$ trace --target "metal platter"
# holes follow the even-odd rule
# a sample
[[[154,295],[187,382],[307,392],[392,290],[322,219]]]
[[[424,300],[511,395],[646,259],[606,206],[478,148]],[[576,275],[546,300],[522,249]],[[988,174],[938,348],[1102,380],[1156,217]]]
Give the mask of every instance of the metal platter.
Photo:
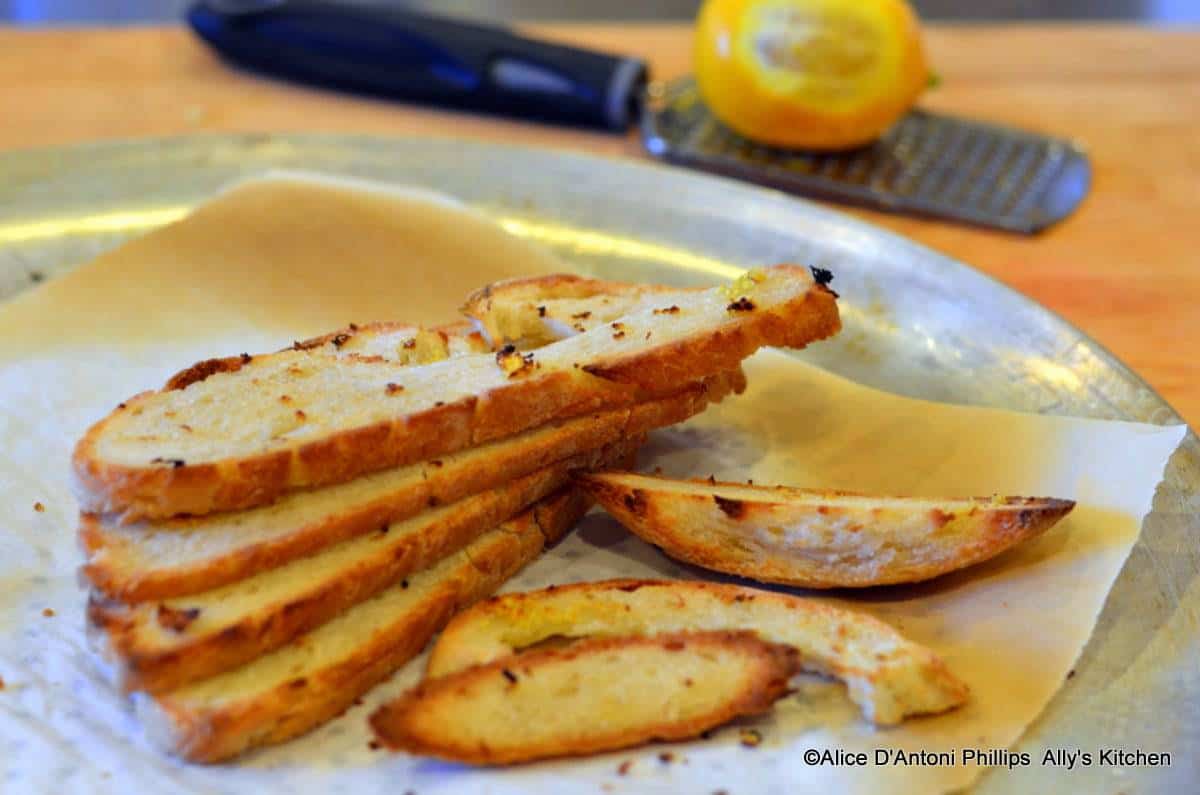
[[[227,136],[92,145],[0,154],[0,301],[176,217],[229,181],[274,169],[300,169],[427,186],[456,196],[500,221],[510,232],[540,241],[583,270],[610,276],[682,284],[708,282],[755,263],[795,260],[834,271],[846,330],[805,358],[860,382],[916,397],[1029,411],[1162,424],[1182,422],[1175,412],[1141,380],[1095,342],[1045,309],[956,261],[862,222],[780,193],[659,165],[455,140],[296,136]],[[1112,746],[1170,751],[1177,761],[1172,768],[1092,769],[1071,781],[1083,791],[1186,791],[1200,756],[1200,544],[1200,441],[1190,432],[1168,467],[1143,532],[1112,592],[1075,672],[1017,747]],[[1038,792],[1037,768],[994,772],[981,779],[980,792]]]

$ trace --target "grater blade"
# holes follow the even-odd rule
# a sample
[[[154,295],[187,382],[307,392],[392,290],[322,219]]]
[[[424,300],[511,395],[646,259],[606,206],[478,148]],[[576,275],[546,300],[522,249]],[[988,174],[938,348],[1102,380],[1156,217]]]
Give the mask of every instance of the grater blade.
[[[905,116],[875,143],[862,149],[841,153],[803,153],[756,144],[734,133],[715,119],[702,102],[693,79],[687,78],[649,90],[642,120],[643,141],[650,154],[672,162],[776,187],[786,191],[888,210],[934,216],[1023,233],[1037,232],[1071,214],[1089,190],[1091,175],[1087,154],[1071,142],[1005,127],[916,110]]]

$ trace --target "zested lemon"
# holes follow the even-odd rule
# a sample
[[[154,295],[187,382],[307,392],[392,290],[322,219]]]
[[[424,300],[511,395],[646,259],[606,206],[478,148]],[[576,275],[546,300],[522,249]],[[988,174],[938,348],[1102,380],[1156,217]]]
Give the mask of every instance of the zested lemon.
[[[871,142],[909,109],[929,82],[929,72],[922,46],[917,17],[905,0],[706,0],[700,11],[695,36],[695,72],[702,97],[719,120],[749,139],[781,147],[818,150],[850,149]]]

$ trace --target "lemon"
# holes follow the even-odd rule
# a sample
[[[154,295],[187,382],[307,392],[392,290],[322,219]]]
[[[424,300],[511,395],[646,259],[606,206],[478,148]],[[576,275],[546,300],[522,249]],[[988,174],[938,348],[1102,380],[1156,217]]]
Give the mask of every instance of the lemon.
[[[695,36],[695,71],[700,94],[718,119],[747,138],[774,146],[816,150],[837,150],[857,147],[873,141],[912,106],[930,80],[916,16],[905,0],[706,0],[699,13]]]

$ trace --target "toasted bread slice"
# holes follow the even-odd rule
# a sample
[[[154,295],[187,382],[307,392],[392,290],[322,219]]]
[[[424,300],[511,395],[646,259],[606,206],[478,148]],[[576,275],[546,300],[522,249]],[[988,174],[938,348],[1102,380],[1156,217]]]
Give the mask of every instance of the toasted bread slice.
[[[698,481],[685,481],[619,472],[585,473],[579,482],[601,505],[631,531],[673,557],[709,569],[762,581],[812,588],[860,587],[919,582],[984,561],[1049,529],[1075,507],[1071,500],[1019,497],[952,499],[877,497],[845,493]]]
[[[554,421],[670,394],[683,385],[733,368],[762,345],[799,347],[837,332],[839,324],[834,294],[815,282],[805,268],[777,265],[738,285],[735,299],[729,288],[656,294],[634,305],[621,319],[525,354],[513,350],[460,356],[415,367],[361,356],[332,357],[307,350],[290,350],[231,372],[219,372],[181,388],[139,395],[92,427],[76,447],[73,462],[77,494],[83,511],[153,518],[247,508],[271,502],[290,490],[347,481],[366,473],[442,456],[469,446],[509,436]],[[664,302],[681,308],[677,313],[655,314]]]
[[[97,634],[98,646],[114,664],[122,688],[159,692],[226,671],[283,645],[378,592],[470,543],[474,538],[567,484],[572,469],[592,467],[624,457],[642,441],[637,438],[608,447],[580,454],[493,489],[325,549],[316,554],[211,591],[173,599],[129,605],[93,596],[88,609],[89,622]]]
[[[164,390],[180,390],[218,373],[231,373],[246,368],[256,371],[267,367],[270,362],[288,351],[305,350],[316,356],[353,359],[380,359],[406,366],[425,364],[465,354],[486,352],[491,347],[470,323],[453,323],[429,329],[397,322],[376,322],[362,325],[354,324],[321,336],[293,343],[290,347],[274,353],[255,356],[245,354],[201,361],[173,375],[165,384]]]
[[[478,538],[467,547],[424,569],[283,647],[218,676],[156,695],[134,694],[137,712],[151,739],[168,751],[195,762],[218,762],[255,747],[283,742],[306,732],[343,712],[370,688],[392,674],[417,654],[454,612],[487,595],[538,555],[544,544],[543,533],[561,537],[587,509],[588,501],[572,490],[551,496],[537,505],[539,524],[530,510]]]
[[[594,636],[650,635],[667,632],[749,629],[769,641],[798,648],[805,670],[838,678],[847,684],[850,696],[868,719],[879,725],[897,724],[908,716],[943,712],[965,703],[969,691],[931,650],[907,640],[887,625],[869,616],[809,599],[726,584],[681,581],[611,580],[501,596],[483,603],[461,615],[448,626],[433,649],[427,669],[428,677],[441,677],[472,666],[490,663],[555,637],[576,638]]]
[[[165,599],[214,589],[316,552],[320,549],[413,516],[432,504],[446,504],[494,487],[565,458],[686,419],[731,391],[743,391],[745,377],[738,371],[720,374],[666,398],[555,423],[523,434],[411,466],[374,473],[348,483],[287,495],[271,505],[227,514],[122,524],[116,517],[81,516],[79,537],[88,557],[82,571],[88,582],[108,597],[125,602]]]
[[[522,349],[537,347],[581,333],[598,325],[619,319],[647,295],[681,291],[658,285],[633,284],[593,279],[567,274],[556,274],[547,276],[510,279],[489,285],[470,295],[461,310],[473,321],[494,349],[512,343]]]
[[[656,740],[679,740],[694,737],[736,717],[764,712],[787,691],[788,679],[800,670],[799,654],[791,647],[764,642],[751,632],[669,633],[652,637],[601,638],[582,641],[567,648],[532,651],[428,680],[373,713],[369,721],[380,740],[392,749],[474,764],[509,764],[553,757],[582,755],[637,745]]]

